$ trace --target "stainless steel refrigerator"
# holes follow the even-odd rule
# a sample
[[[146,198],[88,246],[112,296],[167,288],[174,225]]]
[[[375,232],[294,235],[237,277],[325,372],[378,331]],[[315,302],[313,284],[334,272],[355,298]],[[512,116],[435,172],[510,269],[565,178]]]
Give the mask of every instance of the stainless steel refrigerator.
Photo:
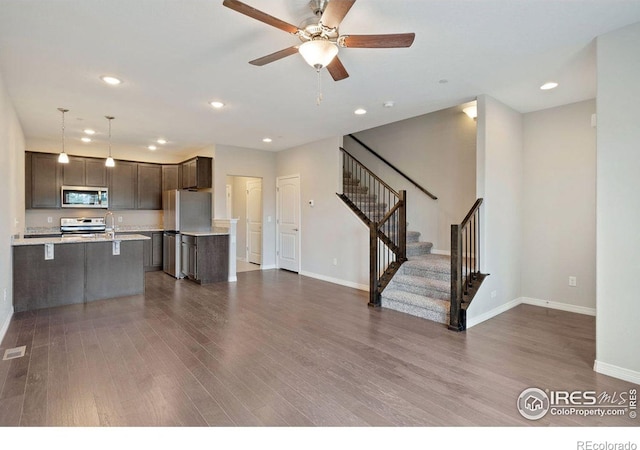
[[[177,279],[185,277],[181,270],[181,232],[209,231],[212,225],[211,206],[211,193],[182,190],[168,190],[163,192],[164,235],[163,240],[163,270]]]

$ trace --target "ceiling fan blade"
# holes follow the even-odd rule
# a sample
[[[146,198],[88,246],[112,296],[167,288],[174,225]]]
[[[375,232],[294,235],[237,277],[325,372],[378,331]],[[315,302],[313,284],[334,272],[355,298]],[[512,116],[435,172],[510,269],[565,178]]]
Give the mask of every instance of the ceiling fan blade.
[[[293,46],[273,53],[257,59],[253,60],[248,63],[258,66],[262,66],[294,54],[298,52],[298,46]]]
[[[349,75],[341,62],[336,55],[332,61],[327,67],[327,69],[331,75],[335,82],[349,77]]]
[[[343,47],[352,48],[391,48],[410,47],[414,41],[415,33],[404,33],[402,34],[365,35],[344,35],[339,38],[339,45]]]
[[[298,27],[283,21],[239,1],[235,0],[224,0],[223,5],[231,9],[267,24],[275,27],[287,32],[294,34],[298,33]]]
[[[337,28],[355,2],[355,0],[330,0],[321,17],[320,22],[325,26],[329,28]]]

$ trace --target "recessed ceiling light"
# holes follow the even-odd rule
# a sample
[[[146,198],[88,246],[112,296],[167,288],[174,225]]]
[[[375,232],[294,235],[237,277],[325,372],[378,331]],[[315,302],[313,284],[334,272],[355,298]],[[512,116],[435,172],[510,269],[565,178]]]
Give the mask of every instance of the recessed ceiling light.
[[[158,148],[154,145],[149,145],[148,148],[149,150],[154,151]]]
[[[109,76],[103,76],[102,75],[101,80],[110,85],[117,85],[121,84],[122,81],[119,79],[115,77]]]
[[[383,103],[383,107],[388,108],[392,108],[394,106],[394,102],[392,101],[386,101]]]
[[[91,139],[88,137],[83,137],[82,136],[81,141],[87,143],[91,142]]]
[[[217,101],[211,101],[210,104],[213,107],[217,109],[219,109],[225,106],[224,103]]]
[[[367,113],[367,111],[363,108],[359,108],[354,111],[354,114],[359,115],[363,115]]]
[[[159,144],[163,145],[167,143],[168,142],[164,139],[161,138],[156,141]]]
[[[266,143],[271,143],[272,141],[272,139],[267,137],[265,138],[263,138],[262,141]]]
[[[83,130],[85,134],[90,135],[94,135],[96,132],[94,130],[90,129],[87,129]]]
[[[542,90],[550,90],[555,88],[559,85],[558,84],[557,82],[548,82],[539,87]]]

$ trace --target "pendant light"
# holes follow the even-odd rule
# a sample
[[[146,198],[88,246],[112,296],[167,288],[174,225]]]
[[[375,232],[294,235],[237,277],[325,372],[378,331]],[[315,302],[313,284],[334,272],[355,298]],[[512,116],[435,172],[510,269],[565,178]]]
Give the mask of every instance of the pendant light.
[[[111,154],[111,121],[115,118],[112,116],[105,116],[109,121],[109,136],[108,134],[109,142],[109,155],[107,159],[106,158],[105,166],[108,167],[113,167],[115,166],[115,162]]]
[[[69,163],[69,160],[68,156],[65,151],[65,127],[64,114],[69,111],[67,110],[69,109],[59,108],[58,109],[62,114],[62,151],[59,155],[58,158],[58,162],[61,163],[65,163],[63,164]]]

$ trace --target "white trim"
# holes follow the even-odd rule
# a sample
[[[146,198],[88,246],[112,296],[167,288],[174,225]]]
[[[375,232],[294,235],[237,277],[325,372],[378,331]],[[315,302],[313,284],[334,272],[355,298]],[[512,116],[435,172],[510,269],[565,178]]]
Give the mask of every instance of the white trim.
[[[640,372],[632,370],[595,360],[594,363],[594,370],[598,373],[616,378],[633,383],[640,385]]]
[[[237,276],[229,276],[228,278],[228,282],[237,282]]]
[[[261,270],[264,270],[275,269],[278,267],[274,264],[270,264],[272,265],[261,265]]]
[[[596,309],[592,308],[545,300],[526,297],[519,297],[509,302],[499,306],[478,316],[467,319],[467,328],[474,326],[511,309],[521,304],[525,304],[552,309],[593,316],[596,316]]]
[[[9,308],[9,313],[5,321],[0,328],[0,343],[2,342],[5,336],[11,321],[14,311],[13,305]]]
[[[305,276],[340,285],[361,290],[368,292],[369,288],[368,285],[365,285],[353,282],[327,276],[310,272],[304,271],[300,271],[299,274]]]
[[[450,250],[445,250],[431,249],[430,253],[438,255],[442,255],[451,256],[451,254]]]
[[[495,308],[480,315],[471,318],[467,318],[467,329],[479,324],[494,317],[507,311],[521,304],[522,302],[522,298],[516,298],[516,299],[501,305]]]
[[[533,298],[525,297],[521,297],[521,303],[526,304],[543,307],[570,312],[592,316],[596,316],[596,309],[587,307],[552,301]]]

